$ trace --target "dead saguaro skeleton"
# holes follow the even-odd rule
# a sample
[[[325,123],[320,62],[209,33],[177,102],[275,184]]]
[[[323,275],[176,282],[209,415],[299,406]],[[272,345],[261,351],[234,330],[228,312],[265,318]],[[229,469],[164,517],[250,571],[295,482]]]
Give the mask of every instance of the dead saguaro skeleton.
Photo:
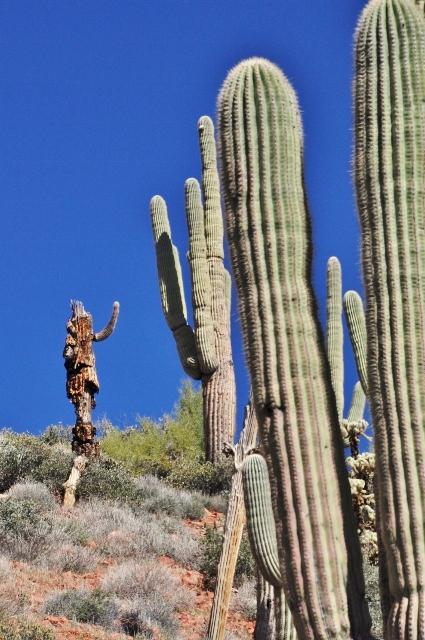
[[[71,301],[72,315],[66,324],[67,335],[63,354],[67,376],[66,390],[68,397],[74,406],[76,415],[76,423],[73,432],[72,449],[77,455],[71,474],[64,486],[65,490],[64,506],[72,506],[75,500],[75,490],[80,476],[89,457],[99,457],[99,445],[95,440],[96,430],[92,422],[92,409],[96,407],[95,394],[99,392],[99,384],[96,371],[92,343],[104,340],[110,336],[114,330],[119,312],[119,302],[114,302],[111,319],[106,327],[100,333],[93,333],[93,323],[91,314],[85,311],[83,304],[79,301]]]

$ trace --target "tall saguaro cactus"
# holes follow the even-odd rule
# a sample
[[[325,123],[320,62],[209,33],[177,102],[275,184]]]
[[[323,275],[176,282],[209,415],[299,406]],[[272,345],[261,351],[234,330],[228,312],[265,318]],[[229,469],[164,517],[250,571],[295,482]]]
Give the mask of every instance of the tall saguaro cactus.
[[[410,0],[373,0],[364,10],[358,28],[356,50],[355,111],[355,179],[362,233],[363,269],[366,293],[366,320],[368,340],[368,378],[369,396],[375,432],[378,534],[383,547],[381,588],[387,625],[386,638],[425,638],[425,333],[424,328],[425,288],[425,108],[425,22],[423,16]]]
[[[167,322],[175,338],[180,359],[185,372],[193,378],[202,380],[204,416],[204,428],[207,460],[214,462],[220,458],[223,442],[233,442],[236,410],[235,383],[230,337],[230,276],[224,266],[223,228],[213,123],[209,117],[202,117],[198,123],[199,139],[202,163],[202,180],[204,203],[201,197],[201,189],[196,179],[189,179],[185,184],[186,215],[189,234],[189,250],[188,257],[191,271],[194,330],[188,325],[181,267],[177,249],[172,243],[166,205],[161,196],[155,196],[151,201],[151,214],[163,311]]]
[[[279,69],[267,61],[255,58],[241,63],[230,72],[223,86],[218,103],[221,161],[230,251],[238,291],[242,328],[262,441],[267,452],[276,491],[275,514],[280,565],[285,593],[300,639],[349,638],[350,632],[357,638],[369,637],[370,620],[365,603],[360,551],[350,500],[349,488],[340,438],[339,424],[311,281],[311,235],[304,190],[301,123],[295,93]]]

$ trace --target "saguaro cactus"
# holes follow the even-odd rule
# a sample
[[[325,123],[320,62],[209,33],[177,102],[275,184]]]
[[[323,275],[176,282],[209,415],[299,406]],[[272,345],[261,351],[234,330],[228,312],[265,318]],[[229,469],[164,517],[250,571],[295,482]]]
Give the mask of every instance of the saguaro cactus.
[[[189,252],[188,257],[191,271],[194,330],[188,324],[181,269],[177,248],[172,244],[170,228],[165,201],[158,195],[151,200],[151,214],[163,311],[167,322],[175,338],[180,359],[185,372],[193,378],[202,380],[204,415],[204,428],[207,460],[214,462],[220,458],[223,442],[233,442],[236,410],[235,384],[230,337],[230,276],[224,266],[223,227],[213,125],[210,118],[204,117],[199,120],[198,126],[202,165],[202,180],[204,199],[202,203],[200,186],[196,180],[190,178],[185,184],[186,213],[189,236]]]
[[[350,338],[354,353],[357,369],[362,387],[366,396],[368,392],[367,373],[367,353],[366,355],[367,346],[366,325],[362,300],[357,292],[353,291],[348,291],[344,296],[343,302],[345,315],[349,332]]]
[[[254,453],[246,458],[243,464],[242,473],[244,495],[247,517],[247,527],[251,550],[257,566],[265,580],[274,587],[274,596],[276,627],[276,640],[295,640],[297,636],[290,611],[284,595],[282,587],[283,583],[279,563],[276,532],[272,506],[271,490],[266,462],[263,456]]]
[[[363,385],[357,382],[354,387],[350,407],[347,418],[344,418],[344,373],[342,312],[343,307],[341,266],[337,257],[332,257],[328,260],[327,271],[327,288],[326,349],[330,369],[332,386],[334,391],[338,415],[344,446],[350,446],[352,455],[359,455],[359,437],[363,434],[369,424],[363,419],[366,402],[364,387],[368,388],[365,381]],[[365,361],[366,337],[363,308],[361,300],[356,292],[350,291],[344,297],[345,309],[351,338],[357,361]],[[365,371],[362,379],[367,380]],[[356,304],[350,304],[353,299]],[[364,325],[364,332],[360,330]]]
[[[378,534],[383,547],[380,562],[382,572],[381,589],[387,638],[425,638],[425,337],[424,326],[425,290],[425,198],[425,23],[423,15],[410,0],[373,0],[364,10],[358,28],[356,49],[355,112],[355,179],[361,226],[363,270],[366,293],[367,356],[369,396],[375,432]]]
[[[261,435],[276,488],[275,516],[280,565],[285,593],[299,637],[303,639],[348,638],[351,630],[354,637],[368,638],[370,623],[364,593],[360,549],[350,502],[349,486],[344,461],[338,419],[310,277],[311,261],[311,237],[304,190],[301,125],[295,93],[279,69],[267,61],[255,58],[241,63],[230,72],[219,96],[218,109],[222,173],[231,259],[238,290],[242,328]]]

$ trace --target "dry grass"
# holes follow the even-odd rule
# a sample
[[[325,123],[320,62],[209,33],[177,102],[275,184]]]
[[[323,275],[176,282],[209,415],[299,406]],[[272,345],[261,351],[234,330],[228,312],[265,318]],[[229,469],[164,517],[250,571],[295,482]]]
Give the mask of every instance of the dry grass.
[[[243,614],[247,620],[255,620],[257,611],[256,579],[245,579],[237,590],[232,593],[232,608],[237,611]]]

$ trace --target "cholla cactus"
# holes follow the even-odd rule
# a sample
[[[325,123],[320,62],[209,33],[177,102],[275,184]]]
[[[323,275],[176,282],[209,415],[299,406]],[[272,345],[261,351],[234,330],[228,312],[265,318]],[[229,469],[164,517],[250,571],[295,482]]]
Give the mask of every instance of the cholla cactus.
[[[358,530],[361,545],[365,555],[371,564],[378,564],[378,547],[376,527],[375,497],[374,492],[375,458],[375,454],[371,452],[366,452],[353,457],[348,457],[346,461],[350,469],[349,479],[351,490],[353,508],[357,516]]]
[[[195,379],[201,379],[203,388],[204,428],[207,461],[214,462],[220,458],[223,442],[233,442],[236,410],[235,382],[230,339],[230,276],[224,266],[223,227],[213,125],[210,118],[204,117],[199,120],[198,126],[202,165],[202,179],[204,199],[202,203],[200,186],[196,180],[190,178],[185,184],[186,214],[189,236],[189,260],[192,283],[192,299],[194,318],[194,331],[188,323],[181,268],[177,249],[172,243],[166,205],[161,196],[155,196],[151,202],[151,214],[163,311],[168,325],[173,333],[182,365],[186,373]]]

